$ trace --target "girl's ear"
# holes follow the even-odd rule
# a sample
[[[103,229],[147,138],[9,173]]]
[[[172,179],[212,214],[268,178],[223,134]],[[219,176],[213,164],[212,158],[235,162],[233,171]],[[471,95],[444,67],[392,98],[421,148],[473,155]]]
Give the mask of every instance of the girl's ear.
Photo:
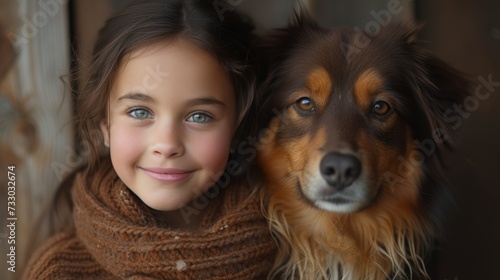
[[[109,147],[110,143],[109,134],[109,127],[107,118],[101,120],[100,125],[101,131],[103,136],[104,144],[107,147]]]

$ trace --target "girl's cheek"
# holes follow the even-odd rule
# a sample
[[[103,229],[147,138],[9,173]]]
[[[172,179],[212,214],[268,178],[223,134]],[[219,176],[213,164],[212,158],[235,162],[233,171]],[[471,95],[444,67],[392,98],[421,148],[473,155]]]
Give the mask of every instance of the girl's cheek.
[[[144,144],[143,142],[145,137],[142,135],[141,131],[136,128],[116,125],[116,126],[111,128],[111,140],[110,146],[112,152],[112,156],[119,158],[124,161],[136,160],[134,158],[140,154]]]
[[[225,167],[229,153],[231,142],[231,134],[224,132],[217,131],[203,137],[199,137],[196,139],[196,143],[193,143],[193,155],[198,158],[198,160],[206,165],[215,172],[222,171]]]

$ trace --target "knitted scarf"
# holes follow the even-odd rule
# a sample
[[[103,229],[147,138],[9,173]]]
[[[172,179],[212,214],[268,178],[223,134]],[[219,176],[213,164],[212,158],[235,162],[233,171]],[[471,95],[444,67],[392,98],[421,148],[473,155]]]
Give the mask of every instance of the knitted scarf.
[[[213,207],[207,208],[200,226],[196,231],[169,229],[154,215],[153,211],[140,201],[119,179],[110,164],[105,164],[99,174],[89,177],[79,173],[74,183],[72,195],[74,206],[75,238],[83,245],[77,250],[64,249],[64,254],[59,253],[59,262],[62,254],[71,264],[71,275],[76,279],[84,275],[93,279],[107,278],[146,279],[261,279],[265,278],[274,260],[275,244],[269,232],[267,224],[260,211],[260,204],[256,196],[249,196],[242,186],[229,185],[212,202]],[[53,242],[51,250],[57,247],[57,242]],[[78,246],[72,243],[73,249]]]

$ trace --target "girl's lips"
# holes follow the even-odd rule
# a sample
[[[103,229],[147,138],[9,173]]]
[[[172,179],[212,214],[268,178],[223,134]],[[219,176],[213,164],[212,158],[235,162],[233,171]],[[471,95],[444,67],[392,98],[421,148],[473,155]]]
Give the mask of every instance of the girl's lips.
[[[169,183],[178,182],[186,179],[191,176],[194,171],[170,168],[141,168],[147,175],[156,180],[163,182]]]

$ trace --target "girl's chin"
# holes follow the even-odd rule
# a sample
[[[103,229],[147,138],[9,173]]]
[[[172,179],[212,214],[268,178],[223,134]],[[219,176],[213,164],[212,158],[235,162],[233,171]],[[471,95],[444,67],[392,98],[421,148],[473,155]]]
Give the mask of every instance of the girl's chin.
[[[181,209],[185,207],[187,203],[178,203],[166,204],[164,200],[162,203],[159,203],[155,202],[149,203],[148,202],[143,200],[143,201],[146,205],[154,210],[163,212],[167,212],[176,211]]]

